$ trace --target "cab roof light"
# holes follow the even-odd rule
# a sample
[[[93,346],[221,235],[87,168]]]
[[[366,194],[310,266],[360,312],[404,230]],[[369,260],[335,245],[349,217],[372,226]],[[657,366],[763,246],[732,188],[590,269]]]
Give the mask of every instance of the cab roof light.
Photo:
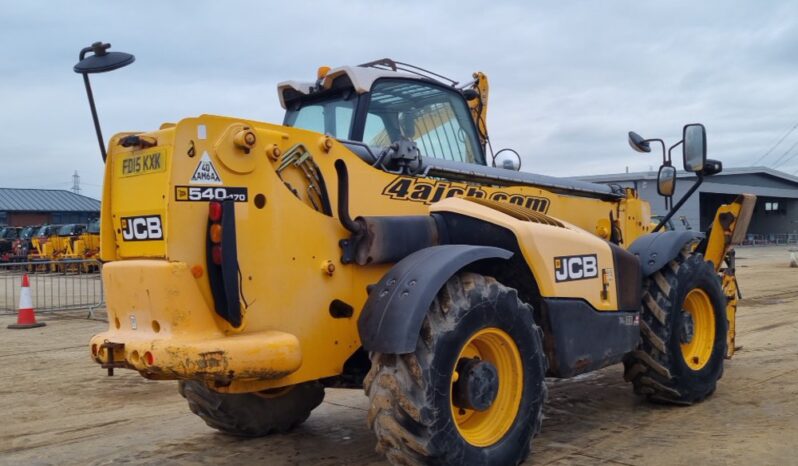
[[[317,70],[317,79],[320,80],[324,78],[329,72],[331,70],[331,66],[320,66]]]

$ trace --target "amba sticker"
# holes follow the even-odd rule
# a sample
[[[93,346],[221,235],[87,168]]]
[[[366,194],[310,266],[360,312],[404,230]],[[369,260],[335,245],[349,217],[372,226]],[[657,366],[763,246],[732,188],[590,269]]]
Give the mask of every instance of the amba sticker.
[[[198,164],[189,182],[191,184],[204,184],[221,185],[222,181],[220,176],[209,156],[208,151],[204,151]]]

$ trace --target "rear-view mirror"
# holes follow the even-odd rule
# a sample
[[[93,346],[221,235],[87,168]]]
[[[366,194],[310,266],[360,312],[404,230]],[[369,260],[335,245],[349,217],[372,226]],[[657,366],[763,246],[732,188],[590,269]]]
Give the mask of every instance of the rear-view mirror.
[[[657,186],[658,193],[662,196],[669,197],[673,196],[675,191],[676,175],[676,170],[673,166],[667,165],[662,165],[658,171]]]
[[[687,124],[683,130],[683,147],[684,169],[689,172],[699,172],[703,169],[706,162],[707,150],[705,127],[701,124]]]
[[[643,153],[648,153],[651,151],[649,142],[646,141],[643,137],[636,133],[631,130],[628,134],[628,141],[633,150]]]
[[[514,149],[502,149],[496,153],[493,159],[493,163],[494,167],[508,169],[508,170],[519,171],[521,167],[521,159],[519,154]]]
[[[101,42],[95,42],[89,47],[84,48],[80,53],[80,61],[73,68],[76,73],[85,74],[101,73],[111,71],[129,65],[135,61],[135,57],[130,54],[122,52],[109,52],[110,44],[105,44]],[[85,57],[90,51],[92,55]]]

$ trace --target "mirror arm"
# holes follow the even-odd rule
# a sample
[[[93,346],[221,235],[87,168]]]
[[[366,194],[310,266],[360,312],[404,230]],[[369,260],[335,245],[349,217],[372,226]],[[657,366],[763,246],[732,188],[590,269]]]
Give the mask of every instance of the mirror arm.
[[[103,161],[105,163],[107,155],[99,121],[93,94],[90,84],[89,78],[87,73],[82,73],[82,75],[92,115],[94,125]],[[81,51],[81,60],[82,60],[87,50],[91,51],[90,47]]]
[[[704,177],[701,173],[697,173],[698,180],[677,203],[674,207],[673,205],[671,209],[668,213],[652,231],[652,233],[658,232],[673,216],[682,206],[697,190],[704,181]]]
[[[665,164],[671,165],[672,163],[672,159],[671,154],[672,150],[679,146],[683,144],[684,140],[681,140],[669,148],[667,152],[667,158],[666,162],[664,159]]]
[[[653,139],[647,139],[643,141],[649,143],[654,142],[658,142],[662,147],[662,151],[663,161],[665,156],[666,151],[666,147],[663,139],[655,138]]]
[[[88,47],[84,47],[80,52],[79,57],[79,61],[82,61],[85,57],[87,53],[93,50],[94,49],[90,46]]]

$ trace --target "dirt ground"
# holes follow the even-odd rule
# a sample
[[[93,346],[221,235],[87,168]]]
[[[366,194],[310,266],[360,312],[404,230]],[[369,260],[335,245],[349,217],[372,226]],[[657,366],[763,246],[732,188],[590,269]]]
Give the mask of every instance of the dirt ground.
[[[87,339],[107,325],[75,313],[68,315],[42,315],[48,326],[23,332],[4,329],[14,318],[5,314],[0,321],[0,464],[103,464],[118,463],[199,464],[338,465],[367,465],[386,464],[373,450],[374,440],[365,425],[366,399],[360,390],[328,390],[326,399],[305,424],[291,434],[251,440],[234,439],[215,432],[190,413],[174,382],[150,382],[128,370],[108,378],[88,357]],[[738,315],[738,355],[729,362],[714,397],[692,407],[654,406],[635,397],[623,379],[619,365],[569,381],[552,381],[542,434],[533,441],[533,454],[525,464],[544,465],[606,463],[628,465],[661,464],[798,464],[798,280],[798,269],[788,268],[789,254],[784,247],[740,248],[737,272],[744,297]]]

